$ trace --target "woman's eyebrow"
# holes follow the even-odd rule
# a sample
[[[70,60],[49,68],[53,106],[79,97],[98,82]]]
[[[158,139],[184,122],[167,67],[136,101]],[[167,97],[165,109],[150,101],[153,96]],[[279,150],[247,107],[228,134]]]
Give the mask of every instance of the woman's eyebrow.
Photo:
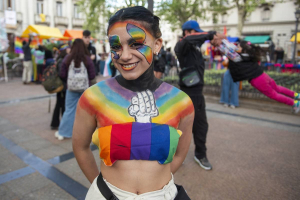
[[[129,44],[131,44],[137,41],[133,38],[131,38],[127,40],[128,45]]]

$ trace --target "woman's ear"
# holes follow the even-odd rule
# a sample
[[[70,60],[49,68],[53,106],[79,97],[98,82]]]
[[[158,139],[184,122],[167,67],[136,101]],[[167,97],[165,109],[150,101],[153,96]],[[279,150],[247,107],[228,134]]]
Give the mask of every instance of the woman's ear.
[[[153,53],[155,54],[159,52],[160,52],[160,50],[162,46],[162,42],[163,42],[162,38],[159,38],[155,40],[154,47],[154,52]]]

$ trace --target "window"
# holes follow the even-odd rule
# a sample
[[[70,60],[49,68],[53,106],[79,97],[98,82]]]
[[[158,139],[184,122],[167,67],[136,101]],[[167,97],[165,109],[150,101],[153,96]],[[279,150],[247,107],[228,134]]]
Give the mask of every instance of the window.
[[[262,21],[269,21],[270,19],[270,9],[266,7],[265,7],[262,12]]]
[[[37,3],[37,14],[42,14],[43,12],[43,0],[38,0]]]
[[[0,2],[1,4],[0,9],[3,10],[3,9],[8,10],[15,10],[15,0],[2,0]],[[4,1],[4,5],[3,2]]]
[[[57,16],[62,16],[62,2],[56,2],[56,12]]]
[[[222,14],[221,19],[222,24],[223,23],[227,23],[228,17],[227,13],[226,12]]]
[[[74,18],[80,18],[80,14],[79,7],[77,4],[74,4]]]

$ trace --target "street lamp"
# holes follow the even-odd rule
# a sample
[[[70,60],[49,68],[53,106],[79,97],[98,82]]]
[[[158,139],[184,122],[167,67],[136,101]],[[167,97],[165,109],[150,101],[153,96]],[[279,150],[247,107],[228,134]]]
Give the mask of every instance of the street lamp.
[[[295,13],[296,21],[295,36],[294,46],[293,51],[292,60],[292,64],[296,64],[296,61],[295,56],[297,53],[296,51],[297,39],[298,25],[300,17],[300,10],[297,10]]]

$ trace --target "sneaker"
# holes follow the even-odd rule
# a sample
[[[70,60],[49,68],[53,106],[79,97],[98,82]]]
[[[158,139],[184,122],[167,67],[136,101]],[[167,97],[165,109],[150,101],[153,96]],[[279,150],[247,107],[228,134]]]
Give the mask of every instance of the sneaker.
[[[295,93],[295,98],[296,100],[300,100],[300,93]]]
[[[212,170],[212,166],[208,160],[207,157],[205,157],[201,159],[199,159],[195,156],[194,155],[194,159],[200,166],[201,167],[206,170]]]
[[[224,104],[223,106],[227,108],[228,106],[228,104]]]
[[[294,113],[298,113],[300,110],[300,101],[295,101],[294,106],[293,104],[293,109]]]
[[[60,135],[58,131],[55,132],[55,137],[59,140],[63,140],[64,138],[64,137]]]
[[[234,105],[230,105],[230,108],[235,109],[236,107]]]

